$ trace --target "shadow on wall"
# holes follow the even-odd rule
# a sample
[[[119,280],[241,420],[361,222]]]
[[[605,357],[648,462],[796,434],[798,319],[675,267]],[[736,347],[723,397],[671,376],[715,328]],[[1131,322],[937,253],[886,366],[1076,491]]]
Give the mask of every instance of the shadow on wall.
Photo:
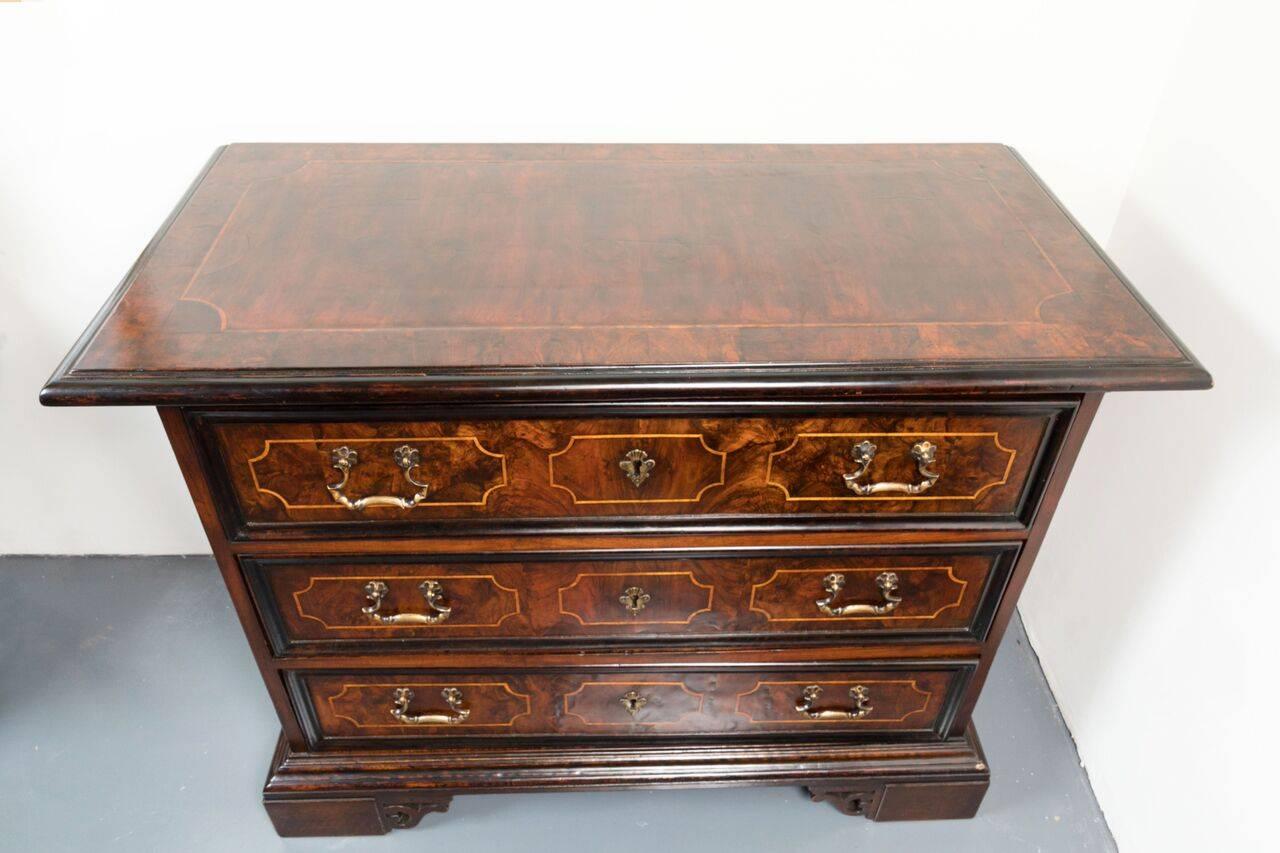
[[[1261,585],[1265,565],[1256,566],[1254,578],[1232,569],[1242,556],[1216,550],[1209,539],[1231,537],[1240,549],[1256,554],[1272,520],[1256,493],[1258,478],[1276,469],[1274,430],[1280,410],[1280,359],[1255,324],[1269,318],[1243,316],[1224,300],[1208,274],[1191,261],[1148,212],[1130,200],[1121,211],[1110,245],[1129,268],[1143,271],[1134,280],[1165,318],[1185,318],[1170,325],[1195,332],[1189,345],[1215,378],[1215,389],[1201,392],[1113,394],[1105,399],[1023,600],[1022,610],[1068,721],[1078,736],[1116,713],[1175,717],[1185,712],[1185,681],[1172,677],[1153,694],[1143,694],[1143,709],[1116,709],[1110,687],[1133,691],[1132,682],[1159,679],[1159,673],[1179,674],[1179,648],[1207,640],[1201,626],[1247,618],[1238,605],[1249,606],[1250,582]],[[1153,672],[1150,645],[1167,643]],[[1193,574],[1179,565],[1201,554]],[[1147,670],[1134,673],[1125,654]],[[1229,631],[1214,634],[1224,643]]]

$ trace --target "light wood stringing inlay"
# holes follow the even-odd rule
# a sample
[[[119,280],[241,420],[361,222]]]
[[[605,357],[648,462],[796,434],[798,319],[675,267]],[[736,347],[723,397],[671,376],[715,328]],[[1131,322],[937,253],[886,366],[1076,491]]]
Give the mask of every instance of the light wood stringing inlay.
[[[433,502],[428,498],[410,511],[427,507],[466,506],[486,506],[490,493],[508,485],[507,462],[505,454],[495,453],[485,448],[476,436],[462,437],[407,437],[385,438],[317,439],[266,439],[261,453],[247,461],[254,487],[258,492],[274,496],[287,510],[308,509],[346,509],[336,502],[321,504],[292,504],[279,493],[261,486],[254,464],[268,456],[273,444],[307,444],[341,446],[345,444],[400,443],[429,442],[470,442],[483,454],[500,460],[502,468],[502,481],[486,490],[479,501]]]
[[[590,688],[608,688],[612,691],[619,691],[618,696],[630,689],[640,687],[676,687],[697,700],[697,708],[680,717],[702,714],[705,701],[704,694],[689,690],[683,683],[676,681],[621,681],[619,682],[585,682],[572,692],[562,696],[563,714],[581,720],[584,725],[600,727],[623,727],[630,728],[638,726],[651,727],[682,725],[683,719],[669,721],[645,722],[631,720],[615,722],[602,722],[590,720],[570,710],[570,700]]]
[[[293,593],[296,611],[300,617],[318,622],[329,630],[385,630],[396,631],[429,629],[434,630],[456,628],[498,627],[508,619],[521,614],[521,604],[518,590],[500,584],[493,575],[428,575],[408,576],[390,575],[362,576],[313,576],[306,587]],[[429,579],[435,579],[443,582],[449,580],[488,580],[495,588],[512,594],[515,609],[504,614],[494,623],[460,623],[449,620],[429,625],[413,624],[377,624],[373,622],[347,625],[332,625],[317,616],[304,612],[300,598],[313,589],[317,581],[351,583],[359,596],[354,612],[358,613],[366,601],[362,585],[369,581],[402,581],[416,584]]]
[[[777,488],[783,492],[787,502],[866,501],[914,501],[975,500],[988,490],[1007,484],[1018,451],[1001,445],[997,432],[943,432],[887,433],[855,432],[851,433],[801,433],[784,449],[770,453],[767,461],[765,477],[766,485]],[[960,496],[929,494],[913,496],[896,494],[863,496],[852,495],[801,497],[793,497],[785,485],[772,480],[774,459],[788,453],[804,438],[839,438],[856,439],[888,437],[906,439],[960,437],[989,437],[999,450],[1010,455],[1002,479],[984,485],[972,495]]]
[[[736,694],[735,713],[745,717],[753,723],[808,725],[812,724],[889,723],[899,723],[916,714],[923,713],[928,707],[933,692],[921,690],[915,680],[886,680],[864,679],[844,681],[834,681],[811,679],[802,681],[760,681],[751,690]],[[866,717],[858,719],[814,719],[796,713],[795,718],[758,720],[741,710],[742,699],[766,687],[777,686],[783,687],[794,686],[798,696],[805,686],[816,683],[821,685],[826,689],[836,687],[851,687],[862,684],[872,691],[876,685],[895,684],[906,684],[915,692],[924,697],[920,707],[899,717],[890,719],[878,716],[874,710]],[[876,696],[873,691],[870,699],[875,709]]]
[[[496,728],[511,728],[517,719],[531,714],[531,696],[513,690],[507,682],[469,682],[442,681],[433,683],[368,683],[344,684],[340,692],[326,697],[335,718],[348,721],[357,728],[389,728],[400,730],[439,728],[485,727]],[[337,711],[334,702],[342,697],[351,689],[386,689],[407,688],[417,691],[424,690],[441,689],[447,687],[500,687],[513,697],[524,700],[525,710],[513,716],[506,723],[473,723],[468,719],[457,723],[436,725],[408,726],[397,722],[365,724]],[[388,710],[392,702],[388,697]],[[468,698],[464,695],[464,702]]]
[[[700,433],[689,433],[685,434],[621,434],[599,435],[573,435],[566,446],[548,456],[548,470],[549,482],[552,487],[568,492],[575,505],[608,504],[685,503],[696,503],[700,501],[704,493],[710,489],[725,485],[725,478],[728,452],[716,451],[706,444],[705,437]],[[582,499],[570,488],[555,481],[555,459],[569,452],[576,442],[583,441],[626,439],[672,439],[675,438],[697,438],[702,447],[708,452],[721,458],[719,481],[703,486],[693,498],[586,499]]]
[[[660,572],[581,573],[576,576],[572,584],[558,589],[558,608],[560,614],[574,618],[583,626],[632,625],[640,624],[655,625],[664,624],[687,625],[698,615],[711,610],[714,593],[714,586],[699,582],[691,572]],[[706,606],[694,611],[685,620],[660,620],[649,618],[643,618],[643,611],[623,619],[606,621],[587,621],[577,612],[565,609],[564,593],[577,587],[580,582],[586,578],[603,577],[624,577],[629,578],[664,577],[681,576],[687,577],[693,586],[707,590],[707,599]]]
[[[308,332],[372,332],[396,330],[441,331],[476,329],[498,329],[511,332],[540,330],[560,331],[570,327],[613,330],[873,328],[904,327],[991,326],[995,325],[1034,326],[1045,324],[1040,310],[1049,301],[1076,291],[1024,220],[1014,215],[1013,220],[1056,283],[1041,296],[1030,315],[999,320],[954,320],[941,317],[852,321],[848,320],[754,322],[749,320],[687,323],[588,321],[579,317],[569,324],[505,323],[484,326],[459,322],[436,325],[422,323],[408,324],[385,322],[373,327],[346,325],[308,325]],[[555,168],[577,163],[597,163],[601,161],[574,157],[530,158],[515,161],[490,159],[480,156],[469,158],[433,158],[357,159],[347,158],[303,159],[300,165],[282,174],[246,180],[212,241],[182,288],[177,300],[202,304],[217,312],[220,333],[289,332],[295,329],[241,319],[231,325],[229,312],[213,300],[217,287],[207,285],[205,270],[211,258],[218,256],[227,234],[242,216],[242,211],[264,185],[274,183],[289,184],[305,172],[336,166],[363,166],[372,167],[465,165],[470,168],[498,168],[510,170],[513,164],[541,164]],[[701,166],[748,172],[759,165],[739,158],[691,157],[667,162],[669,167]],[[1012,211],[1009,200],[988,174],[979,174],[963,179],[983,183],[1004,209]],[[784,166],[814,167],[813,161],[775,157],[768,160],[769,168]],[[955,178],[955,174],[935,160],[917,160],[913,165]],[[853,165],[834,161],[829,168]]]
[[[939,567],[909,567],[847,568],[837,567],[817,569],[777,569],[765,582],[753,584],[749,604],[749,611],[762,613],[769,622],[857,621],[926,620],[936,619],[940,614],[962,604],[969,581],[954,576],[953,566]],[[776,617],[755,603],[758,591],[773,584],[781,574],[814,574],[818,580],[833,572],[845,574],[870,574],[873,578],[881,572],[893,572],[899,574],[907,572],[945,572],[949,580],[959,586],[956,600],[928,614],[914,615],[868,615],[826,616],[819,612],[811,617]],[[880,603],[876,599],[877,593],[874,584],[869,584],[868,603]],[[815,589],[815,600],[825,597],[825,591],[819,582]]]

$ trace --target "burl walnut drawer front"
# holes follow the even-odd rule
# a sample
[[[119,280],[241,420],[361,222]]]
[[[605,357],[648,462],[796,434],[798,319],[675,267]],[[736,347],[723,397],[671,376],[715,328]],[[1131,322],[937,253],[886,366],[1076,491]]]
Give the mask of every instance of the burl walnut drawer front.
[[[417,558],[242,558],[242,566],[277,654],[339,653],[375,646],[423,646],[461,640],[493,643],[508,639],[534,639],[544,643],[623,640],[745,640],[757,636],[898,638],[915,635],[937,640],[982,640],[997,604],[1018,546],[1008,544],[827,553],[823,556],[648,557],[637,559],[529,559],[518,562],[432,562]]]
[[[392,534],[420,528],[463,525],[489,527],[504,520],[522,527],[579,525],[591,519],[711,516],[838,517],[1024,521],[1029,498],[1051,454],[1045,451],[1063,409],[1046,404],[1028,407],[920,407],[823,418],[648,418],[573,420],[325,420],[301,422],[232,415],[194,416],[222,483],[234,536],[341,535],[374,526]]]
[[[941,668],[859,668],[734,672],[651,671],[635,672],[402,673],[291,673],[288,679],[316,744],[336,745],[378,739],[396,740],[470,736],[766,734],[770,733],[873,732],[926,734],[940,731],[971,668],[967,666]]]

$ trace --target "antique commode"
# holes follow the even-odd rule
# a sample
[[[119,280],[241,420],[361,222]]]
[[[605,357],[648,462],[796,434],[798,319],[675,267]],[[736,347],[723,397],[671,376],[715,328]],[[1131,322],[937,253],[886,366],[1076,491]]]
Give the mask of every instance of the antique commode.
[[[281,835],[369,834],[412,825],[459,794],[501,791],[750,784],[799,785],[846,812],[883,820],[973,816],[990,776],[969,716],[1102,394],[1115,389],[1208,388],[1211,379],[1010,149],[996,145],[766,146],[356,145],[232,145],[219,151],[41,394],[46,405],[156,405],[283,727],[263,796]]]

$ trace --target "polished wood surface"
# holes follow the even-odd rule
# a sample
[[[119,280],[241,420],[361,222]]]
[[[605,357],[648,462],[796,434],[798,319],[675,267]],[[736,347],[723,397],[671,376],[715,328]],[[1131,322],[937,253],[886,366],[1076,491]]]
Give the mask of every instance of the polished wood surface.
[[[751,640],[774,634],[828,642],[841,637],[982,640],[1017,550],[1007,545],[952,546],[939,548],[886,548],[801,557],[792,552],[765,558],[748,551],[717,557],[646,557],[630,559],[527,559],[517,562],[478,557],[459,562],[432,562],[419,558],[242,558],[243,569],[277,653],[316,654],[340,651],[458,648],[471,639],[493,644],[532,640],[545,644],[599,642],[680,642],[700,644]],[[440,616],[426,602],[421,586],[430,580],[439,584],[451,613],[437,623],[385,623],[366,612],[369,582],[383,583],[388,590],[376,615],[421,614]],[[863,603],[882,606],[886,600],[876,578],[891,572],[899,601],[887,613],[824,614],[817,602],[833,597],[823,582],[834,572],[845,585],[830,606],[836,608]],[[632,611],[623,600],[631,588],[647,597]]]
[[[461,793],[730,784],[803,784],[814,800],[879,821],[972,817],[991,777],[971,722],[972,710],[1105,390],[1208,387],[1210,378],[1012,151],[996,145],[824,146],[594,146],[242,145],[221,149],[41,394],[45,404],[155,403],[282,727],[263,800],[280,835],[377,834],[414,825]]]
[[[554,673],[532,673],[516,670],[495,674],[460,671],[447,674],[361,673],[303,673],[292,679],[317,747],[334,747],[361,741],[416,741],[473,737],[517,739],[533,736],[588,735],[635,736],[745,735],[800,731],[809,734],[934,733],[947,709],[953,705],[968,669],[866,668],[761,672],[650,670],[642,673],[573,671]],[[404,723],[391,714],[396,689],[412,690],[408,712],[428,716],[430,723]],[[856,718],[847,714],[856,706],[849,693],[854,686],[866,688],[866,715]],[[796,709],[806,686],[821,689],[812,706],[817,719]],[[630,692],[647,701],[630,715],[622,699]],[[441,695],[449,688],[459,691],[458,713]]]
[[[969,401],[945,401],[914,406],[848,405],[839,417],[608,418],[426,421],[409,415],[393,420],[295,422],[216,412],[204,433],[232,497],[228,508],[235,530],[247,536],[289,535],[342,525],[407,529],[453,519],[560,519],[631,516],[907,515],[968,516],[974,519],[1020,521],[1038,467],[1052,463],[1047,440],[1069,404],[1009,404],[981,409]],[[417,490],[393,459],[397,447],[417,449],[422,460],[411,476],[431,486],[424,499],[412,508],[371,506],[357,511],[338,502],[328,487],[342,479],[333,455],[343,447],[359,454],[344,489],[349,496],[387,495],[409,500]],[[858,482],[918,484],[924,479],[912,454],[913,444],[929,441],[936,449],[936,482],[916,496],[898,490],[861,496],[847,487],[844,476],[860,469],[853,450],[864,440],[876,444],[876,456]],[[638,485],[630,481],[621,462],[636,449],[652,464]]]
[[[580,746],[559,739],[528,748],[471,741],[458,748],[437,742],[424,749],[401,749],[394,758],[382,749],[353,749],[340,752],[300,752],[282,738],[278,745],[264,793],[267,810],[281,835],[380,834],[391,828],[415,825],[422,814],[446,810],[451,793],[502,793],[514,790],[544,791],[610,789],[641,786],[673,788],[760,783],[805,785],[819,802],[831,802],[844,813],[879,820],[972,818],[989,783],[989,770],[976,734],[970,725],[960,736],[936,741],[909,741],[793,736],[782,742],[735,744],[716,741],[660,740],[639,749],[631,738],[621,744]],[[412,822],[392,823],[386,815],[418,815]]]
[[[719,375],[736,382],[762,376],[788,381],[800,367],[828,370],[837,384],[860,386],[884,373],[902,388],[971,381],[1020,379],[1023,388],[1065,389],[1207,384],[1206,375],[1010,149],[997,145],[739,146],[235,145],[221,150],[46,391],[47,402],[237,402],[263,395],[363,400],[458,387],[459,377],[557,387],[568,381],[600,384],[574,371],[616,372],[608,382],[661,382],[644,368],[672,367],[667,379]]]

